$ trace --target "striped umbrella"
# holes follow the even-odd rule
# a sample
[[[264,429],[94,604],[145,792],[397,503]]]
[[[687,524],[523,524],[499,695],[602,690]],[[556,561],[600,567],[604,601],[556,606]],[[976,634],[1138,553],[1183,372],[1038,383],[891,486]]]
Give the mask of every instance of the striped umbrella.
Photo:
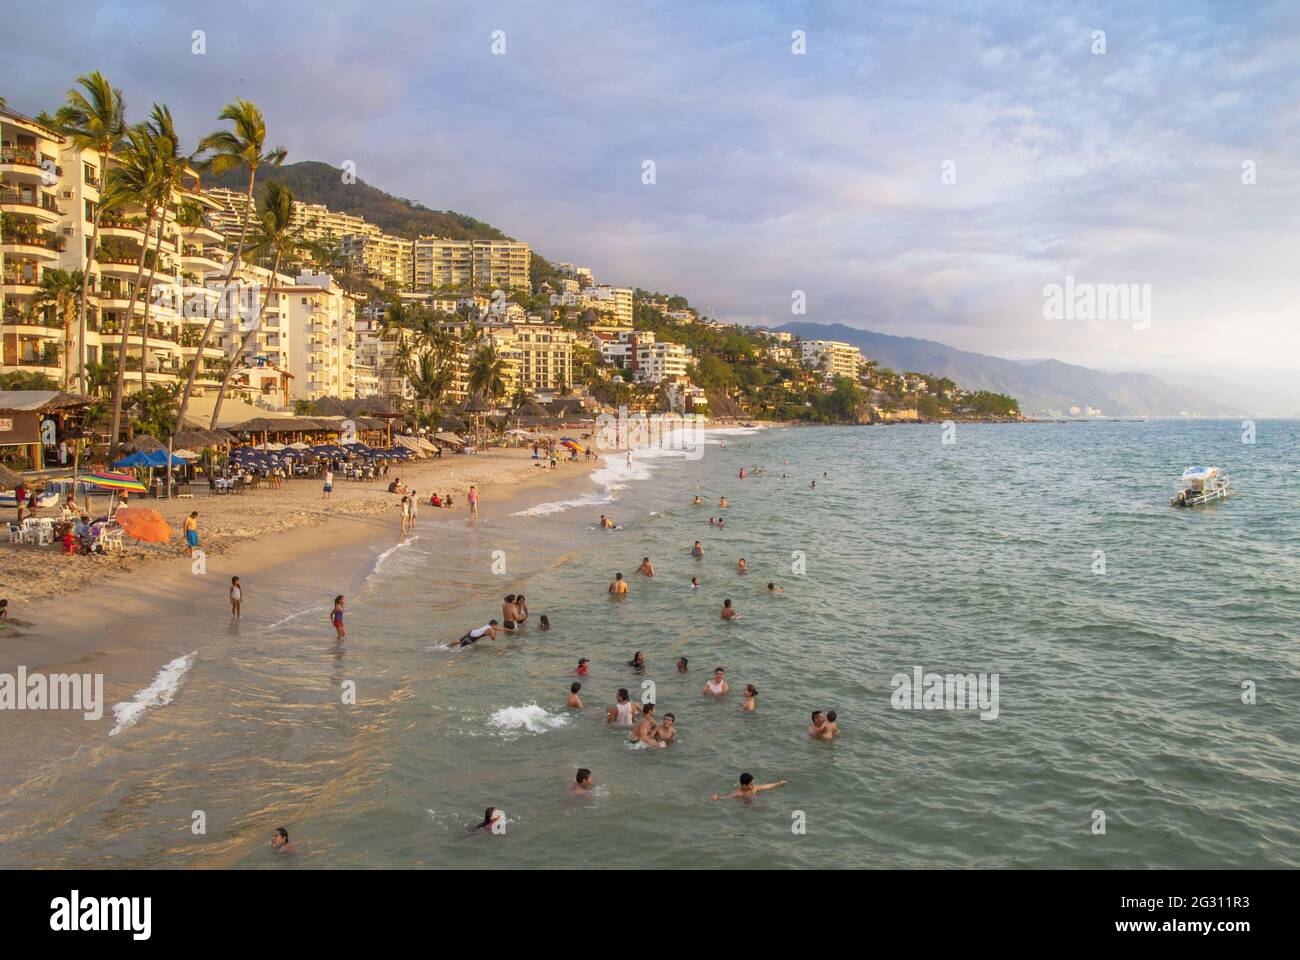
[[[108,489],[124,490],[130,492],[143,493],[147,492],[147,487],[129,474],[125,474],[103,471],[83,475],[78,478],[80,482],[86,485]]]
[[[583,447],[573,440],[573,439],[565,437],[560,440],[560,444],[572,451],[579,452],[583,452]]]

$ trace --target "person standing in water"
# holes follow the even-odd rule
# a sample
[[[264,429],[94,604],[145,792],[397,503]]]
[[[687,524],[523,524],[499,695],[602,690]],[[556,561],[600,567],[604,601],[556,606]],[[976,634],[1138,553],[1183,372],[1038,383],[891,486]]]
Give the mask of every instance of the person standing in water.
[[[646,747],[661,748],[667,745],[656,739],[657,724],[654,718],[655,704],[647,703],[643,707],[640,717],[635,723],[629,735],[629,740],[634,743],[643,743]]]
[[[702,691],[702,695],[720,697],[729,693],[729,685],[724,678],[724,669],[720,666],[715,668],[712,678],[708,681]]]
[[[758,691],[753,684],[747,684],[744,690],[744,698],[742,706],[744,711],[754,711],[756,708],[756,699]]]
[[[702,559],[704,553],[701,542],[696,540],[691,551],[691,556],[696,559]]]
[[[582,795],[587,793],[594,785],[591,770],[586,768],[579,768],[576,773],[575,778],[575,782],[571,788],[574,793]]]
[[[579,694],[582,686],[580,682],[575,681],[571,684],[570,691],[566,700],[566,708],[573,709],[579,710],[583,709],[583,704]]]
[[[641,710],[641,705],[631,702],[627,688],[619,688],[616,695],[616,703],[607,710],[607,723],[620,727],[632,727],[635,717]]]
[[[239,578],[235,576],[231,578],[231,585],[229,594],[232,616],[241,619],[242,591]]]
[[[721,613],[721,618],[725,620],[731,620],[737,618],[739,614],[732,605],[732,599],[726,598]]]
[[[330,620],[336,631],[336,638],[341,641],[345,638],[346,632],[344,625],[344,595],[339,595],[335,598]]]
[[[471,519],[478,519],[479,495],[474,485],[470,485],[467,497],[470,508]]]
[[[615,576],[615,580],[609,584],[608,592],[612,595],[626,595],[628,592],[627,583],[623,579],[622,573],[618,572]]]
[[[655,575],[653,567],[650,562],[648,557],[644,557],[636,572],[648,577],[652,577]]]

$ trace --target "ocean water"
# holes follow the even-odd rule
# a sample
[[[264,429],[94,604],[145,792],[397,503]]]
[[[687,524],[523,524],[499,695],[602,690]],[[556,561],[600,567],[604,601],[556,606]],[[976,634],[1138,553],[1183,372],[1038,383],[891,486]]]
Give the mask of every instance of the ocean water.
[[[246,583],[246,621],[228,624],[222,594],[170,617],[159,675],[105,714],[94,740],[30,772],[0,803],[0,863],[6,866],[461,867],[1300,867],[1300,422],[1263,421],[1251,446],[1235,422],[959,425],[952,445],[937,426],[739,430],[713,433],[699,460],[670,456],[609,457],[588,487],[554,503],[518,503],[479,522],[423,511],[416,535],[302,561],[269,582]],[[997,675],[997,718],[973,709],[897,709],[893,678],[921,673]],[[650,680],[660,713],[675,712],[680,742],[663,750],[635,750],[603,717],[619,686],[638,697]],[[1204,462],[1231,467],[1235,495],[1226,503],[1180,512],[1167,505],[1183,467]],[[503,594],[526,593],[533,621],[519,633],[453,653],[446,643],[499,613]],[[732,789],[740,772],[789,784],[749,801],[708,799]],[[841,737],[830,745],[806,736],[811,709],[837,710]],[[326,616],[334,593],[348,594],[347,643],[336,646]],[[563,707],[578,657],[591,658],[581,713]],[[466,834],[490,804],[506,811],[506,835]],[[724,665],[734,693],[717,702],[699,693],[713,666]],[[264,842],[276,826],[287,825],[299,854],[273,857]],[[578,766],[593,769],[596,790],[578,797],[568,789]],[[612,600],[605,587],[618,570],[631,582],[627,598]],[[740,689],[758,686],[758,710],[742,712]],[[718,614],[728,597],[742,615],[728,624]],[[644,555],[655,565],[653,580],[632,573]],[[627,665],[637,649],[647,657],[643,674]],[[619,527],[598,529],[601,512]]]

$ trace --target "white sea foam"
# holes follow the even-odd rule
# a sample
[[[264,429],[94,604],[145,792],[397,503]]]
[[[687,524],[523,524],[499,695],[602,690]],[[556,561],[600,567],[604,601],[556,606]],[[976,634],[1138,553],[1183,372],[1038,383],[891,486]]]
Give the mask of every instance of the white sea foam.
[[[195,652],[176,659],[165,665],[151,684],[137,693],[131,701],[118,703],[113,708],[116,723],[108,736],[113,736],[124,730],[134,726],[150,707],[166,705],[171,703],[183,677],[195,660],[197,653]]]
[[[322,612],[331,609],[323,606],[317,606],[298,611],[287,616],[267,626],[265,629],[270,630],[275,629],[293,620],[311,613]]]
[[[596,506],[613,502],[615,498],[611,493],[607,492],[603,494],[595,493],[573,499],[543,503],[512,514],[512,516],[540,516],[564,511],[574,507]]]
[[[502,708],[493,713],[489,719],[490,725],[502,731],[525,731],[531,733],[543,733],[569,724],[569,716],[550,714],[535,703],[522,706]]]
[[[366,579],[370,579],[379,574],[380,570],[387,559],[398,551],[411,545],[420,539],[418,535],[413,535],[399,542],[395,545],[384,551],[378,556],[372,568],[371,574]]]

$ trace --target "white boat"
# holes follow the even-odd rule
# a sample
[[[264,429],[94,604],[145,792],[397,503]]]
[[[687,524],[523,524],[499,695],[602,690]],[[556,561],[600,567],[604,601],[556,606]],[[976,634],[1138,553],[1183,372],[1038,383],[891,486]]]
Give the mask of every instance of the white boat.
[[[1187,507],[1206,504],[1221,499],[1227,499],[1229,492],[1229,476],[1226,470],[1221,471],[1218,467],[1187,467],[1183,473],[1179,492],[1171,501],[1171,505],[1177,507]]]

